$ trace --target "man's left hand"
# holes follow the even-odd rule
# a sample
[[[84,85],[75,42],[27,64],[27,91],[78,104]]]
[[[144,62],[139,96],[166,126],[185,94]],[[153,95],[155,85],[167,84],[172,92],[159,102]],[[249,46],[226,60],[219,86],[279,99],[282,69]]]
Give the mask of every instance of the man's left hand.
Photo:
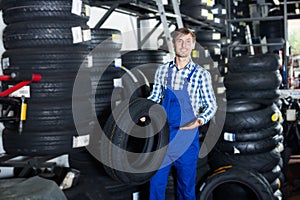
[[[196,128],[202,125],[203,123],[204,122],[200,119],[196,119],[196,120],[185,126],[179,128],[181,129],[178,130],[191,130]]]

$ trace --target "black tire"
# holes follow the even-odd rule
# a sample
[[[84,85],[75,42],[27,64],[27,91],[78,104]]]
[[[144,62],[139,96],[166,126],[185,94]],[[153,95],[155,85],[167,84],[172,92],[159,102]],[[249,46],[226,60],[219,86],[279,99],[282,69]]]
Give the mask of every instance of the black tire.
[[[221,33],[217,32],[213,30],[199,30],[197,31],[196,32],[197,43],[198,42],[201,44],[202,41],[207,42],[215,42],[220,40],[221,38]]]
[[[233,113],[234,112],[244,112],[248,111],[257,110],[263,107],[264,106],[259,103],[258,103],[245,99],[237,99],[239,100],[235,100],[227,101],[227,108],[226,106],[227,112]]]
[[[80,171],[80,175],[87,176],[94,176],[92,177],[101,176],[107,176],[107,175],[104,170],[103,167],[102,163],[99,161],[85,149],[78,149],[78,150],[70,152],[68,156],[68,159],[70,167]]]
[[[140,65],[152,63],[156,63],[152,65],[156,68],[157,68],[156,62],[161,64],[164,63],[164,56],[166,56],[166,52],[165,51],[157,50],[137,50],[135,51],[123,52],[121,57],[122,59],[122,63],[126,68],[131,69]]]
[[[74,96],[73,93],[73,89],[74,83],[76,76],[76,74],[69,73],[65,75],[55,75],[55,72],[50,74],[51,73],[40,73],[43,79],[39,82],[35,82],[30,84],[30,102],[38,102],[45,103],[50,101],[52,102],[63,101],[67,101],[73,98],[78,100],[79,99],[85,99],[90,98],[92,94],[91,83],[88,74],[81,75],[82,81],[82,87],[77,89],[79,90]],[[2,84],[3,89],[8,89],[12,85],[16,85],[18,82],[9,81]],[[31,71],[23,70],[17,70],[21,73],[23,72],[27,73]],[[5,74],[9,74],[10,70],[5,70]]]
[[[266,179],[269,183],[271,183],[275,181],[275,179],[276,179],[280,176],[281,172],[280,162],[279,161],[278,165],[275,166],[272,170],[264,172],[265,173],[261,173]],[[281,158],[280,161],[282,161]]]
[[[84,25],[77,23],[69,21],[55,21],[57,22],[49,21],[46,22],[21,22],[10,24],[6,26],[3,32],[3,42],[5,49],[31,48],[40,47],[64,47],[71,46],[75,47],[85,46],[89,45],[90,41],[90,37],[83,37],[83,35],[87,35],[90,31],[88,25]],[[73,35],[72,31],[72,27],[79,27],[77,34]],[[74,41],[75,37],[79,40]],[[85,32],[85,34],[82,33]]]
[[[266,21],[261,21],[260,24],[260,34],[261,38],[266,37],[267,39],[272,38],[284,38],[284,31],[283,33],[284,28],[284,24],[283,20],[270,20]]]
[[[229,60],[228,65],[228,69],[230,72],[237,73],[246,72],[250,72],[265,71],[263,72],[270,71],[275,71],[279,69],[280,65],[279,60],[279,56],[276,54],[260,54],[256,55],[243,55],[239,57],[234,57]]]
[[[146,99],[136,99],[129,103],[129,112],[134,123],[139,123],[139,119],[145,115],[147,119],[146,124],[148,124],[147,129],[144,133],[144,138],[138,138],[133,136],[129,136],[127,133],[133,133],[138,130],[130,125],[129,126],[131,120],[123,114],[127,109],[126,101],[119,104],[114,111],[119,114],[117,119],[114,119],[113,113],[108,119],[104,129],[105,135],[103,134],[100,153],[101,155],[101,159],[105,161],[104,163],[110,163],[111,166],[104,166],[105,169],[111,177],[123,183],[130,184],[139,184],[147,182],[153,175],[156,171],[144,172],[149,166],[154,167],[158,170],[166,154],[161,152],[158,153],[154,152],[154,156],[144,154],[159,150],[169,143],[168,123],[162,124],[164,120],[160,118],[165,116],[160,109],[153,111],[156,118],[150,119],[149,110],[155,103]],[[130,161],[128,155],[119,149],[126,150],[132,152],[139,153],[143,153],[144,156],[139,156],[135,159]],[[162,126],[162,130],[155,130],[157,125]],[[120,125],[127,128],[125,132],[120,128]],[[106,137],[109,138],[109,142],[105,142]],[[114,148],[112,143],[120,148]],[[151,125],[149,123],[151,119]],[[153,136],[148,136],[154,134]]]
[[[279,89],[271,90],[235,90],[228,88],[226,90],[226,96],[228,100],[237,99],[245,99],[252,100],[258,102],[265,102],[269,104],[279,98],[280,94]]]
[[[228,73],[224,78],[224,83],[225,87],[230,89],[231,90],[273,90],[278,88],[282,80],[282,78],[279,72],[280,71],[272,71],[270,72],[254,72],[234,73]]]
[[[242,132],[250,130],[257,130],[270,127],[271,126],[277,121],[278,121],[281,115],[281,113],[277,106],[273,104],[274,105],[268,105],[261,109],[245,112],[227,112],[226,114],[225,123],[223,129],[224,131],[231,132]]]
[[[63,73],[77,72],[80,66],[86,63],[88,52],[86,48],[70,48],[65,47],[61,48],[46,48],[17,49],[9,50],[5,51],[2,55],[2,70],[32,70],[32,72],[37,73],[53,72],[58,74]]]
[[[216,147],[210,154],[209,157],[209,164],[213,170],[214,170],[222,166],[224,166],[231,165],[235,167],[239,167],[247,169],[251,169],[257,171],[261,173],[267,172],[273,170],[274,167],[277,166],[281,158],[280,153],[275,149],[267,152],[256,154],[250,155],[246,155],[232,154],[218,150]]]
[[[51,20],[49,19],[56,20],[69,20],[76,21],[84,23],[89,20],[89,11],[86,9],[88,5],[86,0],[83,1],[82,6],[80,10],[80,14],[78,15],[72,13],[72,9],[73,5],[72,0],[57,0],[53,1],[37,0],[31,0],[27,1],[23,0],[2,0],[3,12],[3,18],[5,23],[8,24],[25,21],[32,21]]]
[[[239,153],[237,154],[246,155],[253,154],[262,153],[270,151],[278,146],[279,143],[283,141],[283,136],[277,136],[267,138],[263,140],[258,141],[244,142],[228,142],[220,140],[216,145],[216,147],[222,151],[232,154]]]
[[[28,100],[27,104],[27,108],[26,121],[23,122],[23,131],[30,132],[45,132],[52,131],[50,132],[58,131],[75,130],[75,125],[73,120],[72,103],[72,98],[68,101],[60,102],[51,102],[47,101],[43,102],[33,102]],[[82,130],[88,130],[89,128],[88,124],[91,122],[92,117],[91,111],[84,106],[81,111],[85,117],[81,119]],[[9,129],[16,131],[19,127],[19,123],[9,122],[4,122],[4,126]],[[88,118],[85,116],[91,116]]]
[[[246,187],[248,191],[248,195],[252,196],[248,199],[256,199],[260,200],[273,199],[273,192],[270,186],[263,176],[250,170],[245,170],[241,168],[224,168],[217,171],[206,179],[206,180],[200,188],[197,199],[202,200],[209,200],[217,188],[223,185],[226,187],[226,184],[230,184],[233,183]],[[224,195],[222,199],[226,198],[228,199],[234,199],[232,196],[236,194],[232,193],[229,198],[226,197],[229,197]]]
[[[239,132],[223,132],[222,135],[222,140],[226,141],[237,142],[256,141],[262,140],[267,138],[272,137],[276,135],[281,135],[283,130],[283,129],[282,125],[278,122],[276,123],[275,123],[271,126],[267,128],[263,129],[260,129],[256,131],[250,131],[252,130],[245,132],[247,131]]]
[[[107,50],[114,51],[112,50],[117,51],[121,50],[122,44],[122,38],[121,31],[114,29],[107,29],[101,28],[103,29],[92,29],[91,32],[91,42],[89,46],[90,51],[91,50],[95,49],[99,44],[97,51],[99,50],[103,50],[103,52],[107,52]]]
[[[78,135],[76,129],[61,130],[47,131],[34,131],[36,132],[30,131],[24,131],[20,134],[18,131],[12,130],[5,128],[3,132],[3,148],[7,154],[26,155],[58,155],[68,153],[73,150],[73,137]]]

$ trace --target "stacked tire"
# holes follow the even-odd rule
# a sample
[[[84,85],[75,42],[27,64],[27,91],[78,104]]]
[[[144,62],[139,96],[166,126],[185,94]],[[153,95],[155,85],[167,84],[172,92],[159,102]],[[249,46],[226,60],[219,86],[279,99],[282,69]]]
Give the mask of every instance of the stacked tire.
[[[197,41],[200,45],[208,51],[211,57],[214,61],[220,61],[221,59],[221,33],[213,30],[201,29],[203,30],[200,30],[196,31],[196,35]]]
[[[108,116],[111,112],[111,105],[114,105],[116,102],[121,100],[121,88],[122,84],[118,84],[121,77],[126,73],[121,67],[121,55],[120,51],[122,46],[122,38],[121,31],[114,29],[109,29],[101,28],[99,29],[93,28],[91,32],[91,43],[89,47],[90,52],[89,55],[92,61],[91,62],[90,75],[91,79],[93,100],[92,102],[95,113],[100,123],[104,125]],[[119,95],[112,96],[114,90],[118,90]]]
[[[210,23],[214,22],[214,17],[212,11],[211,13],[211,9],[214,5],[214,2],[212,1],[198,0],[184,0],[180,2],[180,11],[181,13],[191,17],[198,20],[204,21],[208,23]]]
[[[55,155],[67,153],[83,145],[87,145],[89,137],[91,118],[87,117],[79,118],[81,131],[85,134],[79,137],[73,120],[72,105],[72,100],[80,104],[90,98],[91,94],[91,88],[88,73],[82,73],[82,91],[78,92],[79,95],[73,97],[73,87],[77,73],[81,66],[85,63],[90,37],[90,30],[87,24],[89,17],[89,6],[87,1],[58,0],[54,1],[42,0],[31,0],[27,1],[23,0],[4,0],[2,4],[3,18],[6,26],[3,32],[3,42],[6,50],[2,56],[2,69],[4,74],[10,74],[13,72],[30,74],[35,73],[40,74],[42,78],[41,82],[31,84],[30,91],[30,98],[27,99],[27,118],[24,124],[22,132],[19,132],[19,122],[5,122],[3,133],[3,146],[7,154],[34,155]],[[90,108],[80,108],[83,115],[88,116],[91,112]],[[2,82],[3,89],[6,89],[17,82]]]
[[[224,78],[224,83],[227,93],[227,107],[225,123],[221,137],[210,155],[210,166],[214,169],[229,165],[247,170],[251,170],[265,178],[272,189],[274,197],[281,198],[282,195],[280,190],[284,179],[283,175],[281,171],[282,165],[282,160],[281,155],[283,138],[282,133],[282,118],[281,113],[276,103],[279,96],[277,91],[281,81],[281,77],[278,71],[279,65],[278,56],[275,54],[260,54],[262,55],[233,57],[229,62],[228,65],[229,72]]]
[[[272,53],[273,52],[278,53],[278,51],[284,49],[284,44],[283,46],[284,40],[284,31],[283,33],[284,27],[284,22],[282,18],[281,20],[277,20],[261,21],[259,25],[260,27],[260,34],[261,38],[266,38],[268,44],[269,43],[277,43],[280,45],[276,45],[268,46],[268,52]],[[269,8],[268,17],[270,17],[283,16],[283,11],[281,11],[279,7]],[[281,43],[282,45],[279,44]]]

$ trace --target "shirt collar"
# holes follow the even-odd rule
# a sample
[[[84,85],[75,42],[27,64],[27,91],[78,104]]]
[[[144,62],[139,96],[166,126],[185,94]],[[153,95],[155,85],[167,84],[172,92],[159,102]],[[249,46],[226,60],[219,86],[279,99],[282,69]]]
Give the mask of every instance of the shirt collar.
[[[195,64],[191,58],[190,61],[185,68],[187,68],[190,72],[195,66]],[[175,58],[170,62],[170,67],[176,67],[176,63]]]

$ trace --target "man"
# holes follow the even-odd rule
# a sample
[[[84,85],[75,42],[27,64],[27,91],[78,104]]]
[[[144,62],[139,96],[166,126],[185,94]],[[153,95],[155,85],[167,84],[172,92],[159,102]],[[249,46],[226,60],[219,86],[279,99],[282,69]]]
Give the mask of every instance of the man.
[[[167,115],[170,128],[170,144],[169,144],[166,157],[161,167],[150,181],[150,200],[161,200],[165,199],[165,192],[168,180],[168,176],[172,165],[174,164],[177,174],[177,185],[178,183],[177,193],[178,199],[192,200],[196,199],[195,189],[196,175],[196,168],[200,146],[199,141],[199,127],[208,122],[214,115],[217,108],[216,99],[212,88],[211,77],[208,71],[192,61],[191,54],[196,42],[196,37],[194,33],[187,28],[180,28],[172,33],[173,42],[175,49],[175,59],[158,67],[155,75],[154,86],[151,95],[147,98],[157,103],[161,103],[165,110]]]

